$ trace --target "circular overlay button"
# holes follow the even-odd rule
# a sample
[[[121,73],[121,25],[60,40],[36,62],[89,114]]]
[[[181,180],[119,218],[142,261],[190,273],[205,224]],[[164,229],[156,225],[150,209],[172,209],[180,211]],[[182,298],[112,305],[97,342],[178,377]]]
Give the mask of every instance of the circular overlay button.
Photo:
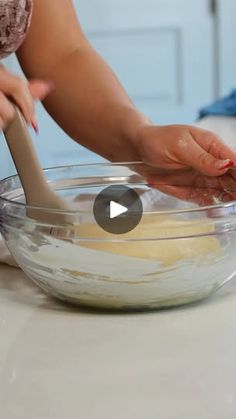
[[[132,189],[122,185],[114,185],[106,188],[101,192],[98,195],[95,200],[93,210],[95,219],[99,226],[107,232],[114,234],[121,234],[128,233],[136,227],[142,218],[143,210],[143,206],[139,195]]]

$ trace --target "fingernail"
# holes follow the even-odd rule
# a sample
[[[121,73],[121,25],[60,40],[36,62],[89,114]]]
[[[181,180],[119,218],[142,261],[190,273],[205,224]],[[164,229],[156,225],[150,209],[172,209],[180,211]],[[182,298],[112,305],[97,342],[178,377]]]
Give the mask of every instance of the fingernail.
[[[37,122],[35,121],[31,121],[31,124],[36,134],[39,134],[39,127]]]
[[[234,166],[235,165],[234,162],[228,159],[227,160],[219,162],[217,165],[219,170],[224,170]]]

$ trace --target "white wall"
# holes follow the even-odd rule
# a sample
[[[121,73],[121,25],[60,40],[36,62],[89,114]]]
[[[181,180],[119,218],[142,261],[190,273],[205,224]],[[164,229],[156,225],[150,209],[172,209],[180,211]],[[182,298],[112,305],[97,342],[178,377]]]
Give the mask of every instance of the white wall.
[[[229,93],[230,89],[236,88],[236,0],[218,0],[218,21],[217,25],[218,33],[218,48],[219,70],[219,95],[221,96]]]
[[[218,16],[211,14],[211,0],[85,0],[73,0],[82,25],[92,43],[112,67],[138,107],[152,118],[155,123],[168,123],[183,122],[190,123],[196,119],[199,108],[215,99],[218,93],[225,93],[234,86],[236,87],[235,65],[236,57],[236,0],[216,0],[218,7]],[[51,119],[40,105],[37,109],[40,130],[40,134],[38,138],[32,133],[43,167],[75,163],[97,161],[101,158],[72,142]],[[1,163],[0,168],[0,177],[6,176],[14,171],[3,139],[0,144]],[[16,72],[20,71],[15,59],[11,57],[7,61],[9,67]]]

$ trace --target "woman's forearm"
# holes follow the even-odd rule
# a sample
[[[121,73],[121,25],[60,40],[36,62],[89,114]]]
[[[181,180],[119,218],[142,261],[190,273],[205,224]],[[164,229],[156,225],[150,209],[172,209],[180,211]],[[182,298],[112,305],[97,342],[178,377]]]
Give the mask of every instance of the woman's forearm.
[[[130,99],[109,67],[90,45],[86,44],[83,48],[76,50],[69,54],[65,54],[57,64],[45,70],[43,66],[36,70],[26,71],[27,76],[45,78],[51,80],[55,83],[55,89],[45,101],[44,104],[49,113],[68,134],[72,138],[82,145],[112,161],[126,161],[139,159],[135,145],[135,138],[138,127],[147,123],[147,118],[137,111]]]
[[[78,21],[72,0],[34,0],[34,7],[31,27],[26,40],[18,52],[18,56],[24,72],[28,78],[37,78],[51,80],[55,82],[55,89],[45,101],[45,107],[62,128],[74,139],[83,145],[111,160],[129,160],[138,158],[135,143],[136,132],[139,126],[146,123],[146,118],[137,111],[126,93],[110,68],[91,46],[85,36]]]
[[[117,79],[111,70],[101,58],[92,48],[88,46],[82,50],[75,51],[50,72],[46,77],[55,81],[55,90],[45,102],[46,108],[53,117],[68,134],[79,143],[111,160],[127,160],[138,159],[136,148],[134,145],[136,133],[139,126],[147,123],[147,118],[138,112],[125,92]]]
[[[29,99],[30,111],[23,114],[32,124],[34,117],[33,99],[45,97],[49,92],[49,87],[45,81],[51,79],[55,84],[55,88],[45,101],[45,106],[53,117],[70,136],[80,143],[105,157],[114,161],[142,160],[148,170],[149,183],[155,184],[156,179],[150,179],[150,168],[172,169],[190,171],[194,177],[200,172],[208,176],[223,176],[236,162],[236,153],[222,142],[213,133],[194,127],[184,125],[160,126],[153,126],[148,119],[137,111],[110,68],[92,48],[84,35],[77,18],[72,0],[34,0],[33,16],[29,32],[26,39],[18,52],[18,56],[23,69],[28,78],[38,78],[42,80],[23,84],[23,91]],[[6,95],[16,97],[16,83],[13,76],[8,74],[7,79],[14,80],[10,90],[5,92],[2,79],[2,106],[5,99],[5,107],[0,108],[0,128],[1,121],[5,123],[11,117]],[[21,89],[16,101],[18,105],[26,103],[27,99],[22,92],[22,82],[16,80]],[[188,189],[184,188],[188,200]]]

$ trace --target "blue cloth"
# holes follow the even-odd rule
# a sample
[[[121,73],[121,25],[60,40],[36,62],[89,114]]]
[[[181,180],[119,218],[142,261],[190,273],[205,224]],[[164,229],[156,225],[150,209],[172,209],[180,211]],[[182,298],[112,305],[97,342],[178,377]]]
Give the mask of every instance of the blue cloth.
[[[212,104],[201,109],[199,113],[199,117],[200,119],[207,116],[211,115],[226,116],[236,116],[236,90],[233,90],[230,95],[218,100]]]

